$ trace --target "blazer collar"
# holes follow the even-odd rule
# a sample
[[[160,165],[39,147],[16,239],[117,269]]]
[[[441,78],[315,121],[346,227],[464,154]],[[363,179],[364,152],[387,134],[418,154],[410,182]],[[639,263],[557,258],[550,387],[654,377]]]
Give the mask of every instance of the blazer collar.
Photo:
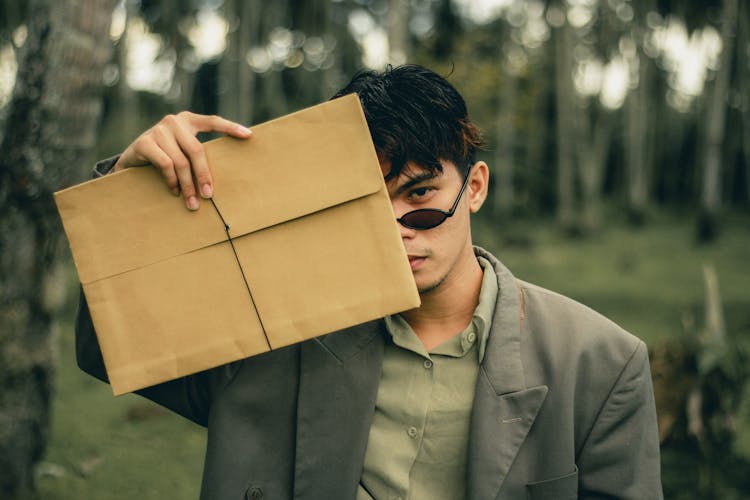
[[[469,445],[468,470],[468,499],[473,500],[491,500],[497,498],[501,487],[546,397],[548,390],[547,386],[527,387],[524,374],[521,349],[522,324],[524,316],[522,294],[515,278],[495,257],[477,246],[475,252],[489,260],[494,267],[498,278],[499,293],[485,357],[481,367],[476,387]]]
[[[383,359],[385,331],[382,321],[375,321],[340,331],[303,343],[301,348],[294,486],[294,499],[313,500],[323,498],[354,498],[361,475],[369,432],[375,406]]]
[[[475,247],[475,253],[487,259],[495,269],[498,281],[498,296],[492,321],[491,332],[486,349],[487,354],[482,367],[488,381],[497,395],[509,393],[525,389],[526,385],[521,355],[521,325],[523,314],[520,289],[515,278],[510,271],[491,254],[482,248]]]

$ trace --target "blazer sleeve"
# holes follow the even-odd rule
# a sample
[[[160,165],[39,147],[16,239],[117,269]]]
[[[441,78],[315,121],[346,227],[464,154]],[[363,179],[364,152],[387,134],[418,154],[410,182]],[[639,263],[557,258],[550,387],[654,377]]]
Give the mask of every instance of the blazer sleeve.
[[[663,498],[660,474],[660,456],[654,395],[646,345],[640,341],[633,354],[624,367],[600,411],[579,455],[579,498],[613,498],[646,500]]]
[[[92,172],[93,178],[98,178],[103,176],[109,173],[112,169],[119,158],[119,155],[118,155],[102,160],[98,161],[95,165]]]
[[[136,393],[153,401],[202,426],[207,426],[208,415],[215,392],[225,385],[233,376],[236,371],[234,365],[230,364],[136,391]],[[106,370],[94,327],[83,291],[81,291],[75,329],[77,365],[85,372],[103,381],[108,382]]]

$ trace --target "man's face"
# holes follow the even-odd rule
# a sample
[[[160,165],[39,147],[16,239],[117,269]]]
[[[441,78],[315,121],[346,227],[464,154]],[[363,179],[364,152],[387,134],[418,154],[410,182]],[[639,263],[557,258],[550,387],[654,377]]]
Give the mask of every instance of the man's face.
[[[457,273],[458,263],[468,255],[473,255],[469,222],[471,187],[471,183],[460,199],[454,215],[436,227],[425,230],[410,229],[399,224],[401,235],[416,283],[420,294],[427,294],[458,278]],[[442,160],[443,172],[432,172],[411,162],[406,165],[399,176],[386,182],[396,218],[400,218],[406,213],[416,209],[433,208],[448,211],[454,203],[465,178],[452,163]],[[390,171],[390,162],[381,162],[381,169],[384,175]]]

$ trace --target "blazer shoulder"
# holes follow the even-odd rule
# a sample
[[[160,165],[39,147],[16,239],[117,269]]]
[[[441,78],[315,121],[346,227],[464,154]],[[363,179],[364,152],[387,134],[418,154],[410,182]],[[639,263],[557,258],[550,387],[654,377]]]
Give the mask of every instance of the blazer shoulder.
[[[638,349],[644,349],[645,344],[638,338],[621,327],[613,321],[582,303],[558,293],[517,279],[522,299],[522,313],[524,320],[522,338],[537,351],[542,350],[560,355],[595,358],[598,364],[613,364],[621,367],[628,362]]]

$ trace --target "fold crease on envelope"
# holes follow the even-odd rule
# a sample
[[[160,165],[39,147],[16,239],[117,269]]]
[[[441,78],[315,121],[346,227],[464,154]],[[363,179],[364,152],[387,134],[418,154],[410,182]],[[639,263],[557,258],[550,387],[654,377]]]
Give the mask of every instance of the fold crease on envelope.
[[[149,167],[127,169],[54,194],[97,333],[113,392],[117,395],[201,371],[278,348],[418,306],[419,299],[358,97],[349,95],[253,127],[253,136],[247,140],[221,138],[204,144],[214,180],[214,200],[205,200],[197,212],[186,211],[182,199],[170,195],[157,170]]]

